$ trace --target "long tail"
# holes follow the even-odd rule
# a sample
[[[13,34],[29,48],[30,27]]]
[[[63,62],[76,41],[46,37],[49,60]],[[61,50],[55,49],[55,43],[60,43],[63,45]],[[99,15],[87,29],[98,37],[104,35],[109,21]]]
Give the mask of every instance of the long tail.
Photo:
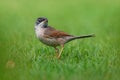
[[[89,35],[84,35],[71,38],[66,42],[68,42],[76,39],[87,38],[91,37],[95,37],[95,34],[87,34]]]

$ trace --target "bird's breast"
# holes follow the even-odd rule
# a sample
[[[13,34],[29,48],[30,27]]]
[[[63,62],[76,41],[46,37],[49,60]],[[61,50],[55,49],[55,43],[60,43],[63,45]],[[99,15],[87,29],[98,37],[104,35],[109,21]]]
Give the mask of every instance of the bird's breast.
[[[41,38],[44,34],[44,30],[45,31],[43,28],[39,28],[35,27],[35,31],[37,38]]]

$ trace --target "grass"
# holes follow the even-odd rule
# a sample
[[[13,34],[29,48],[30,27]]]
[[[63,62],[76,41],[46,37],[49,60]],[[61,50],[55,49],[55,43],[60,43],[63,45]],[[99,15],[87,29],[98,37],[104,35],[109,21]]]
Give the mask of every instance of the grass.
[[[79,1],[77,0],[72,1],[72,0],[61,1],[55,0],[57,1],[51,0],[52,1],[46,0],[40,0],[42,1],[36,0],[32,1],[24,0],[11,0],[9,1],[5,0],[0,2],[0,80],[74,80],[119,80],[120,70],[120,45],[119,47],[120,41],[120,36],[119,38],[120,30],[120,1],[116,0],[103,0],[99,1],[91,0],[90,1],[84,0]],[[34,31],[34,25],[36,18],[41,16],[46,16],[49,20],[49,25],[53,26],[56,28],[64,31],[74,35],[79,35],[93,33],[97,34],[95,38],[84,39],[73,41],[65,45],[65,47],[60,60],[54,58],[55,54],[54,49],[48,46],[44,45],[37,40]]]

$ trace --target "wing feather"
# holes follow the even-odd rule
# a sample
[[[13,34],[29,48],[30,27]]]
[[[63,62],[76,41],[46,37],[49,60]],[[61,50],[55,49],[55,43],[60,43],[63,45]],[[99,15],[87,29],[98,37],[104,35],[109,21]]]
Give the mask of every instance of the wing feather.
[[[71,35],[70,35],[62,31],[57,30],[51,27],[47,27],[49,28],[45,31],[45,37],[53,37],[58,38],[68,36],[73,36]]]

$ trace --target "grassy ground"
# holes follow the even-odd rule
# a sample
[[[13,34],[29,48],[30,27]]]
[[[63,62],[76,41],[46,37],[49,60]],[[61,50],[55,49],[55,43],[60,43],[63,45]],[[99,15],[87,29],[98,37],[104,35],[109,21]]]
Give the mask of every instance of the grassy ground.
[[[120,41],[120,1],[116,0],[103,0],[99,1],[95,0],[88,0],[90,1],[84,0],[73,0],[75,1],[69,0],[36,0],[32,1],[24,0],[5,0],[0,2],[0,80],[74,80],[119,80],[120,70],[120,45],[119,47]],[[54,58],[55,54],[54,49],[50,47],[44,45],[37,40],[35,36],[34,29],[34,25],[36,18],[41,16],[46,16],[49,20],[49,25],[53,26],[58,29],[65,31],[74,35],[79,35],[93,33],[97,34],[95,38],[83,39],[74,41],[67,44],[65,46],[62,56],[60,60]]]

